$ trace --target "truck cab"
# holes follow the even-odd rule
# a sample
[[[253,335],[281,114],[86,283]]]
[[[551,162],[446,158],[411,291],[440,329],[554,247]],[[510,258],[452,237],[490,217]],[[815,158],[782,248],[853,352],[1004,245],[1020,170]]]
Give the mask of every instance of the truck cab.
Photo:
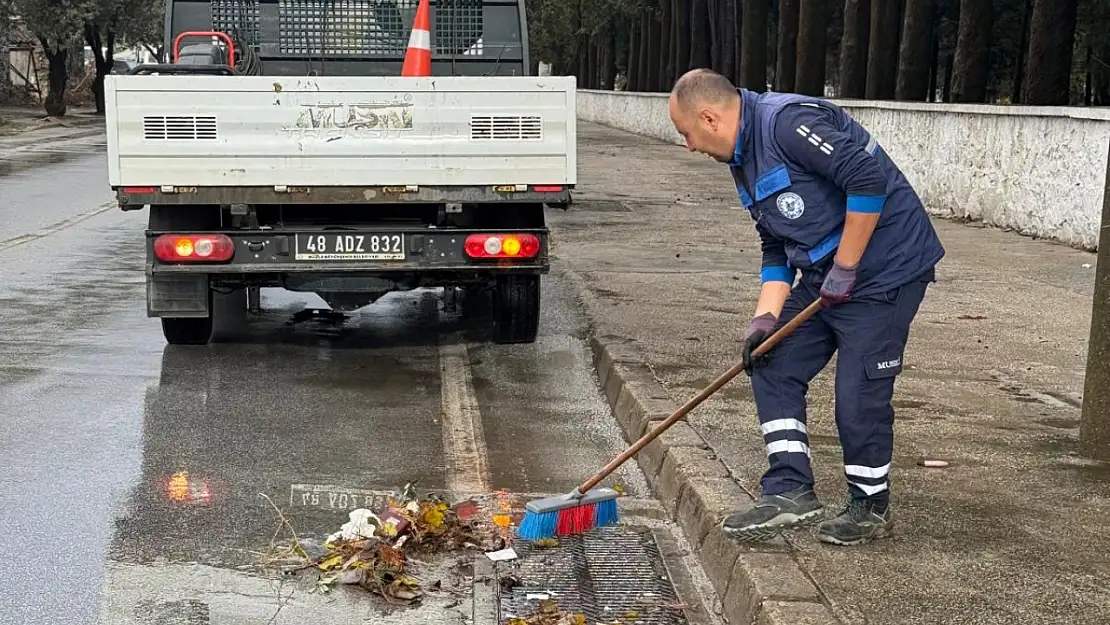
[[[576,180],[575,78],[532,76],[524,0],[431,0],[430,6],[431,75],[400,76],[412,33],[420,0],[168,0],[166,20],[167,63],[135,67],[129,74],[105,77],[110,181],[122,210],[147,210],[147,315],[160,318],[166,340],[173,344],[207,344],[213,332],[213,292],[242,293],[244,305],[257,311],[261,287],[316,293],[335,311],[355,311],[394,291],[437,286],[462,303],[488,298],[493,341],[500,343],[534,342],[539,324],[541,276],[550,271],[545,206],[568,207]]]

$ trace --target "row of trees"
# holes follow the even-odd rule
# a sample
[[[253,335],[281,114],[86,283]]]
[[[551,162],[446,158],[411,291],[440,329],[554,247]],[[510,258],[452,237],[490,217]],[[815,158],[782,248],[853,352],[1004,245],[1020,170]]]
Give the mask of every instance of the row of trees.
[[[134,46],[154,44],[162,39],[163,3],[152,0],[0,0],[0,48],[6,49],[7,39],[4,29],[10,24],[9,17],[16,16],[38,41],[46,58],[48,85],[44,106],[49,115],[64,115],[66,110],[65,95],[74,59],[68,57],[87,44],[92,50],[95,61],[96,76],[92,86],[97,113],[104,114],[103,81],[114,65],[113,51],[120,45]],[[7,78],[7,65],[5,61],[2,72]]]
[[[748,89],[790,91],[820,96],[872,99],[1044,105],[1110,105],[1110,0],[530,0],[529,17],[533,57],[551,63],[554,73],[577,75],[581,88],[666,91],[686,69],[710,66]]]

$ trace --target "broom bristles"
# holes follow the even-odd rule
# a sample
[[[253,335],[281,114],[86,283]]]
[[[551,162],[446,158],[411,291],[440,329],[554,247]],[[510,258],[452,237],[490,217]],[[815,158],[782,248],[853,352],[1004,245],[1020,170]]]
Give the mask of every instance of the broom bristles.
[[[603,501],[566,508],[556,511],[541,513],[527,511],[518,529],[518,535],[521,539],[532,541],[559,536],[567,536],[586,532],[594,528],[613,524],[618,521],[618,508],[615,498]]]

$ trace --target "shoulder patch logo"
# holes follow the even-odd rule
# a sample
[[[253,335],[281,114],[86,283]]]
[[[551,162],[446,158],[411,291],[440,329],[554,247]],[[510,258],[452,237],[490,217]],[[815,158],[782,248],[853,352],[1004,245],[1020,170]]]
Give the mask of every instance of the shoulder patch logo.
[[[804,202],[800,196],[793,192],[787,192],[778,196],[776,200],[776,205],[780,213],[788,219],[794,220],[802,216],[805,210],[805,206]]]

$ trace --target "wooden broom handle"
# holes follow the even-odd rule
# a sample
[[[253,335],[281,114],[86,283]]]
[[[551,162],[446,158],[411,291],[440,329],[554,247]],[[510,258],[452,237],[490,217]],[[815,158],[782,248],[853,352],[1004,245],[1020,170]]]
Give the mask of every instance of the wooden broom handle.
[[[577,492],[583,494],[593,488],[621,465],[708,398],[744,370],[742,361],[721,375],[708,386],[680,407],[668,418],[643,436],[630,447],[607,465],[598,473],[580,486]],[[762,356],[815,314],[823,307],[823,300],[819,297],[753,350],[752,358]]]

